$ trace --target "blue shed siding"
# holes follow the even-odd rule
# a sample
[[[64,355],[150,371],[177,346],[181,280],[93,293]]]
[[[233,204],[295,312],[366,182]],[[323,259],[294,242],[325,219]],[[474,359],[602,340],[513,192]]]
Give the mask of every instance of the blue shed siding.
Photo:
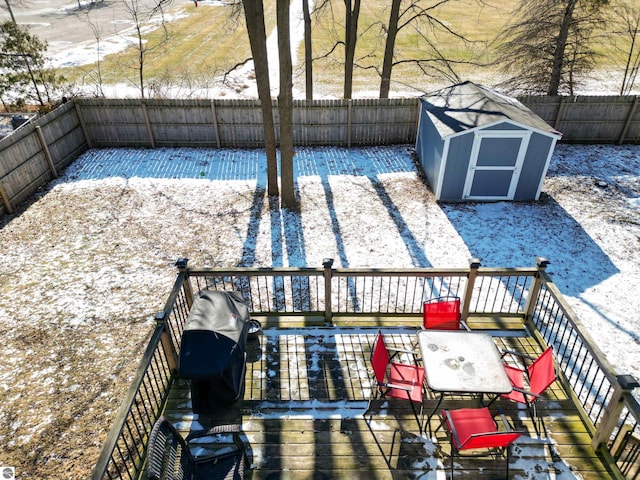
[[[553,142],[552,138],[534,132],[531,136],[523,164],[515,194],[514,195],[514,200],[534,200],[544,172],[545,166]]]
[[[420,116],[416,146],[416,151],[423,169],[433,191],[435,191],[439,178],[440,169],[443,159],[444,141],[439,134],[426,111],[422,108]]]
[[[445,170],[440,195],[440,200],[447,201],[459,201],[463,199],[464,186],[469,166],[471,152],[475,133],[471,132],[466,134],[452,137],[450,138]]]

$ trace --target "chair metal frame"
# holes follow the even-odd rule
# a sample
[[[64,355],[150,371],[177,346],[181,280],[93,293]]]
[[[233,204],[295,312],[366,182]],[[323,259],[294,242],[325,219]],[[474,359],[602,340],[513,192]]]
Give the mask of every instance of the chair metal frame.
[[[426,394],[424,379],[424,368],[417,363],[419,355],[415,350],[403,349],[387,346],[382,331],[378,330],[371,353],[370,362],[373,370],[372,383],[372,390],[365,415],[370,412],[374,400],[381,399],[388,397],[408,400],[415,418],[418,424],[420,435],[423,431],[424,411],[423,399]],[[414,364],[394,362],[393,358],[400,354],[407,354],[413,358]],[[416,408],[415,403],[419,403],[419,413]]]
[[[184,439],[168,419],[162,415],[155,423],[151,431],[147,447],[146,472],[148,480],[196,480],[200,479],[215,480],[239,480],[245,478],[245,471],[249,469],[249,463],[246,453],[245,445],[240,436],[240,425],[220,425],[207,430],[192,432]],[[234,446],[230,449],[226,446],[213,453],[196,457],[190,451],[189,442],[196,438],[228,433],[232,434]]]
[[[449,433],[451,450],[451,479],[454,474],[454,459],[456,455],[462,457],[501,456],[506,453],[506,477],[509,477],[510,445],[521,436],[522,432],[514,431],[503,413],[499,411],[497,415],[492,415],[488,407],[464,408],[456,410],[442,409],[443,421]],[[494,418],[500,416],[502,431]],[[466,450],[476,451],[476,453],[461,454]],[[477,450],[489,450],[486,452],[477,452]]]
[[[542,430],[545,431],[544,423],[537,413],[536,405],[537,401],[544,393],[557,379],[557,373],[553,357],[553,347],[549,346],[544,352],[537,357],[532,357],[519,352],[511,351],[503,351],[502,358],[508,355],[518,357],[525,364],[524,368],[514,366],[505,363],[505,369],[512,383],[513,389],[511,393],[507,394],[502,394],[501,398],[519,403],[525,405],[533,421],[534,430],[539,437]],[[525,384],[525,380],[529,388],[524,388]]]

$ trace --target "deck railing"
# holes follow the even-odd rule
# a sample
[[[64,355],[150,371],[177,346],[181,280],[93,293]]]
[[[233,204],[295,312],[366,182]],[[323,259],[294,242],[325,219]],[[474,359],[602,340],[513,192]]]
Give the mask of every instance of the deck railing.
[[[189,302],[185,285],[186,272],[181,271],[163,310],[156,315],[157,323],[129,390],[118,412],[113,426],[108,436],[92,475],[92,479],[137,479],[143,468],[148,434],[164,407],[171,386],[177,372],[177,349],[189,309]]]
[[[583,407],[585,421],[593,434],[593,446],[616,463],[620,471],[619,478],[636,479],[640,474],[637,466],[640,453],[640,407],[630,391],[637,385],[630,375],[617,375],[582,326],[545,271],[548,261],[536,258],[536,266],[531,268],[497,269],[481,268],[479,260],[473,258],[468,269],[380,269],[334,269],[332,259],[325,259],[322,268],[238,269],[195,269],[188,267],[186,258],[176,262],[179,274],[163,311],[158,314],[158,323],[129,392],[118,414],[92,478],[139,478],[144,462],[144,454],[148,433],[161,412],[174,376],[181,336],[195,293],[201,290],[241,291],[253,315],[285,317],[290,316],[314,316],[329,325],[339,316],[357,317],[378,316],[389,319],[421,316],[423,300],[452,293],[463,298],[463,316],[520,316],[543,344],[553,345],[562,378],[573,390],[577,403]]]
[[[587,424],[592,426],[593,446],[614,459],[625,478],[633,479],[640,478],[640,405],[631,393],[633,389],[639,386],[636,380],[630,375],[618,375],[582,325],[555,285],[544,271],[540,271],[540,288],[531,320],[537,333],[541,336],[545,343],[554,347],[555,359],[565,378],[588,419]]]

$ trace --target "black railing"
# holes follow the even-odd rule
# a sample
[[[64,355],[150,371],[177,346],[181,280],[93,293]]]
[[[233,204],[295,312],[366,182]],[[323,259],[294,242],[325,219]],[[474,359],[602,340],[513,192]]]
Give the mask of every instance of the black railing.
[[[181,271],[165,305],[165,309],[156,316],[157,323],[129,390],[118,412],[113,426],[108,436],[92,475],[92,479],[138,479],[143,468],[148,435],[153,425],[162,412],[177,370],[177,350],[189,309],[190,302],[188,292],[185,286],[186,271]]]
[[[147,435],[154,421],[160,415],[175,373],[181,335],[195,292],[202,290],[241,291],[253,314],[284,317],[298,315],[316,315],[330,325],[335,316],[343,315],[356,318],[368,315],[385,317],[421,315],[423,301],[434,297],[453,294],[463,298],[464,317],[486,315],[521,316],[541,342],[553,346],[562,378],[573,391],[577,404],[582,406],[585,421],[593,434],[593,446],[618,464],[621,478],[635,479],[639,476],[638,461],[640,453],[640,406],[630,392],[636,384],[632,376],[616,376],[604,356],[581,326],[579,321],[545,272],[547,261],[538,258],[536,268],[498,269],[480,268],[480,261],[473,259],[468,269],[421,269],[397,270],[333,269],[331,259],[323,261],[323,268],[241,269],[189,269],[185,258],[177,262],[179,274],[163,311],[158,316],[158,323],[134,381],[116,419],[93,475],[93,480],[109,478],[137,478],[142,470]]]
[[[611,455],[626,479],[635,479],[640,477],[640,468],[638,462],[640,458],[640,407],[637,400],[630,392],[638,385],[636,380],[628,375],[617,375],[614,369],[581,324],[558,290],[543,271],[541,275],[542,282],[532,318],[533,324],[546,343],[554,347],[556,363],[560,368],[577,401],[593,426],[593,446]]]
[[[158,323],[155,329],[132,384],[125,399],[116,417],[115,424],[108,436],[103,449],[93,473],[93,479],[136,479],[144,462],[147,436],[165,403],[173,377],[172,370],[173,360],[167,355],[162,345],[162,337],[166,335],[163,323]]]

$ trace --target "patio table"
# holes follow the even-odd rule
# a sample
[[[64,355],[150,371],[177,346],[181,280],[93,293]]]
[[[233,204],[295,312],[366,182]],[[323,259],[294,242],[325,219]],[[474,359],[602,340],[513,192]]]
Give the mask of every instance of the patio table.
[[[445,394],[480,395],[481,401],[484,394],[498,395],[511,392],[512,385],[506,372],[499,352],[492,337],[486,333],[462,331],[422,330],[417,334],[425,372],[425,380],[430,390],[440,394],[437,404],[426,420],[430,424],[430,420],[439,407]]]

